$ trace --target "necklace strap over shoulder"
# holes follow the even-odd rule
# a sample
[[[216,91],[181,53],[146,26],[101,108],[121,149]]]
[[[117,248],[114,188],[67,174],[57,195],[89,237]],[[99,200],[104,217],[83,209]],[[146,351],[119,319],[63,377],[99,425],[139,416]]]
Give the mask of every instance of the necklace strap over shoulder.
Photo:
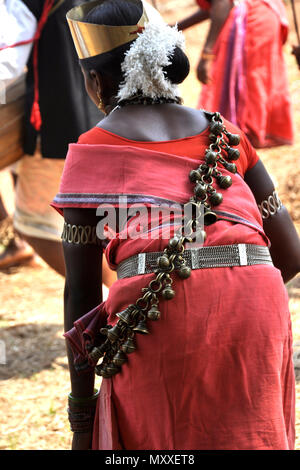
[[[134,352],[136,347],[133,337],[137,334],[149,334],[146,320],[155,321],[162,315],[158,308],[160,297],[167,301],[172,299],[175,295],[175,291],[172,286],[174,280],[171,276],[174,272],[182,281],[190,276],[193,265],[189,265],[184,255],[186,242],[192,243],[196,241],[203,244],[206,238],[205,226],[217,222],[217,215],[214,211],[214,207],[222,203],[223,195],[215,186],[224,189],[230,188],[233,183],[231,176],[222,174],[222,167],[234,174],[238,169],[233,161],[239,159],[240,151],[231,146],[239,146],[240,136],[228,132],[219,113],[206,113],[210,130],[208,146],[204,155],[205,162],[189,173],[189,181],[194,184],[194,194],[186,203],[189,207],[192,215],[187,218],[183,218],[183,223],[176,232],[174,237],[170,239],[167,246],[155,259],[155,265],[152,271],[154,275],[146,287],[142,289],[140,296],[135,302],[117,314],[118,320],[115,325],[108,325],[99,331],[103,337],[101,345],[92,346],[89,355],[89,359],[95,366],[95,373],[105,378],[109,378],[120,372],[122,367],[127,361],[127,355]],[[239,254],[238,263],[245,265],[247,252],[245,245],[237,248]],[[137,100],[123,100],[123,104],[136,104]],[[101,364],[96,365],[101,357],[103,357]],[[226,258],[227,265],[233,261]],[[139,105],[142,99],[138,98]]]

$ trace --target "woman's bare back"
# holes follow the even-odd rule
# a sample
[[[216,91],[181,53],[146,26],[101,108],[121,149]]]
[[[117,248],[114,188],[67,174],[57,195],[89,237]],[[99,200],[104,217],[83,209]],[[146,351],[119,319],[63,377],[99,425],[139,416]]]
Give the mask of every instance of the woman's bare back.
[[[175,104],[162,104],[149,106],[139,105],[130,105],[123,108],[118,108],[100,122],[97,126],[113,133],[131,140],[142,141],[166,141],[180,139],[190,136],[197,135],[206,129],[208,125],[208,121],[202,111]]]

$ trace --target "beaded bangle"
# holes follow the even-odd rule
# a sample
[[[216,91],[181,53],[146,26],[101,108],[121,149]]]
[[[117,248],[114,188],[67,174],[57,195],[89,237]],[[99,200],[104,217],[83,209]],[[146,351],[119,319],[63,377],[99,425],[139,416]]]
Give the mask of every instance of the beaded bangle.
[[[70,426],[72,432],[83,433],[91,432],[93,428],[95,414],[97,401],[100,392],[95,389],[93,395],[89,397],[73,397],[70,392],[68,396],[68,401],[69,405],[68,410],[68,415]]]
[[[68,415],[70,426],[72,432],[88,432],[92,431],[94,422],[95,413],[96,407],[85,408],[81,407],[74,408],[69,407],[67,411],[68,411]]]
[[[92,405],[92,403],[97,401],[100,391],[101,390],[94,389],[94,393],[92,396],[88,397],[73,397],[71,393],[69,393],[68,397],[69,403],[73,403],[77,405],[78,406]]]

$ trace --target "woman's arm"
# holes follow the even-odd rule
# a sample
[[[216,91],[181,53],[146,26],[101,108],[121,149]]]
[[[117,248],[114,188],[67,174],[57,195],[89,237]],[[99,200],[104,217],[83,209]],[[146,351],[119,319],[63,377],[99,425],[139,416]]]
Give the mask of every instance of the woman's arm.
[[[211,3],[210,16],[211,22],[210,27],[204,46],[204,51],[209,52],[207,53],[212,53],[215,44],[220,32],[223,27],[225,22],[227,19],[232,8],[232,0],[212,0]]]
[[[177,24],[178,28],[178,30],[182,31],[206,20],[210,17],[210,14],[208,10],[204,10],[200,8],[193,14],[181,21]]]
[[[213,59],[213,49],[224,24],[227,19],[232,8],[232,4],[231,0],[212,0],[211,2],[210,17],[211,21],[210,26],[203,49],[202,55],[199,62],[197,69],[197,76],[200,81],[205,84],[209,83],[210,79],[210,66]]]
[[[274,265],[281,271],[284,282],[291,280],[300,270],[300,240],[294,225],[286,208],[282,206],[277,213],[263,220],[263,227],[266,234],[271,242],[271,246],[270,251]],[[258,161],[256,165],[245,174],[245,180],[252,191],[256,200],[257,204],[261,204],[265,200],[273,193],[274,189],[273,183],[262,162]]]
[[[86,245],[63,242],[64,253],[66,268],[66,274],[64,298],[64,326],[66,331],[72,328],[75,321],[102,302],[102,246],[86,244]],[[67,343],[67,350],[69,365],[71,384],[71,392],[73,397],[89,397],[93,395],[94,387],[94,372],[78,375],[74,368],[73,361],[73,354]],[[64,209],[64,216],[65,222],[76,225],[87,226],[85,225],[96,226],[99,220],[94,209]],[[73,445],[73,449],[84,449],[89,447],[91,437],[91,433],[74,433]]]

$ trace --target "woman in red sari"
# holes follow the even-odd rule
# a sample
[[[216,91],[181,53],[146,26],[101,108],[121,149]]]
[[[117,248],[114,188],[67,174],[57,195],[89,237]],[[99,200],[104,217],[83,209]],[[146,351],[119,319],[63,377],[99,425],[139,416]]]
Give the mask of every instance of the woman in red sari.
[[[66,263],[65,322],[72,390],[69,396],[69,417],[74,436],[72,449],[147,449],[152,450],[191,449],[293,449],[295,436],[295,406],[291,324],[285,283],[300,270],[300,241],[290,218],[274,191],[273,183],[244,134],[218,114],[183,107],[178,99],[176,84],[184,80],[189,71],[188,60],[182,50],[182,37],[174,27],[148,22],[139,0],[99,0],[69,13],[69,21],[90,96],[108,115],[97,126],[81,136],[78,143],[70,146],[59,193],[52,204],[65,218],[63,242]],[[101,266],[104,237],[106,245],[105,254],[111,267],[118,271],[118,279],[111,288],[106,302],[101,303]],[[103,377],[100,393],[93,393],[95,372]],[[190,215],[184,211],[186,231],[178,231],[183,208],[194,208]],[[155,208],[165,212],[155,218],[152,212]],[[175,214],[171,217],[167,210],[170,206]],[[168,233],[170,226],[177,234]]]
[[[286,41],[288,32],[288,24],[284,5],[281,0],[242,0],[238,1],[228,0],[196,0],[201,9],[178,24],[179,29],[183,30],[206,19],[211,18],[211,24],[197,69],[198,78],[203,84],[198,107],[220,112],[226,118],[240,127],[246,134],[253,146],[260,148],[293,143],[293,130],[290,98],[288,88],[286,68],[283,55],[283,45]]]

